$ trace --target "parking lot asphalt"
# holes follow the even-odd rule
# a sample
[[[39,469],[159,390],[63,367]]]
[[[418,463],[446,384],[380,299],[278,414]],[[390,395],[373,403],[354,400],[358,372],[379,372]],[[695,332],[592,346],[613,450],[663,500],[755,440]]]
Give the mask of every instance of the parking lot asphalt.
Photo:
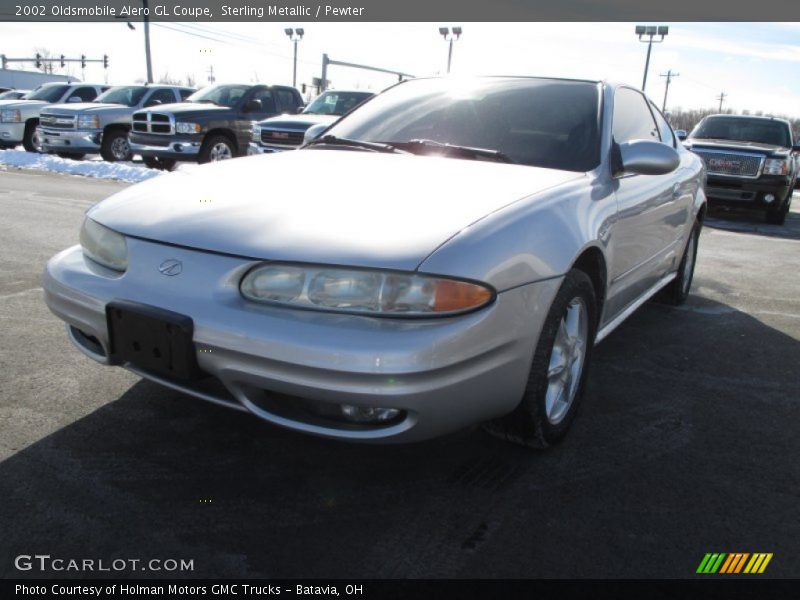
[[[800,437],[797,432],[800,421],[800,197],[785,227],[763,225],[760,217],[716,212],[702,232],[694,290],[687,304],[678,309],[649,302],[597,348],[584,404],[568,438],[559,446],[539,454],[495,439],[478,430],[407,447],[354,445],[302,436],[157,386],[120,369],[100,367],[70,347],[62,324],[43,304],[40,275],[47,258],[75,242],[84,209],[125,184],[25,171],[0,171],[0,551],[0,577],[42,576],[14,569],[14,556],[35,553],[65,558],[169,558],[194,560],[192,573],[122,572],[116,576],[405,578],[412,577],[692,577],[705,552],[774,552],[765,577],[800,576]]]

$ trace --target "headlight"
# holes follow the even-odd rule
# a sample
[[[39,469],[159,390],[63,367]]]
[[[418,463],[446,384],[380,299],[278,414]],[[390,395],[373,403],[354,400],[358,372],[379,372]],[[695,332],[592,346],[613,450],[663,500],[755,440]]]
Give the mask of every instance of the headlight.
[[[200,124],[188,122],[177,122],[176,125],[176,132],[183,134],[194,134],[201,133],[202,127]]]
[[[80,242],[84,255],[88,258],[108,268],[119,271],[125,271],[127,267],[127,254],[125,237],[118,233],[86,217],[80,233]]]
[[[77,125],[79,129],[98,129],[100,126],[99,117],[95,115],[84,115],[78,117]]]
[[[0,121],[8,123],[21,123],[21,114],[19,110],[2,110],[0,113]]]
[[[764,164],[763,173],[769,175],[788,175],[790,170],[790,164],[788,159],[781,159],[767,158]]]
[[[262,265],[249,271],[242,280],[240,288],[244,298],[258,302],[313,309],[366,314],[377,316],[431,316],[456,314],[480,308],[493,300],[495,292],[487,286],[453,279],[409,273],[355,269],[330,268],[322,266],[300,266],[275,263]]]
[[[251,130],[251,141],[255,142],[259,142],[261,138],[261,127],[257,125],[254,125]]]

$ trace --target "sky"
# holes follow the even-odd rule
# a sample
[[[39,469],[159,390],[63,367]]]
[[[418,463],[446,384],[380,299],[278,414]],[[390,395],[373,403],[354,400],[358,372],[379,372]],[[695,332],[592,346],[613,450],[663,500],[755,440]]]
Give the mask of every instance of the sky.
[[[453,47],[452,73],[550,76],[613,80],[641,86],[647,44],[638,42],[633,23],[454,23],[162,23],[150,25],[154,79],[167,75],[176,80],[191,76],[200,87],[208,83],[208,70],[212,65],[217,82],[239,82],[292,83],[292,46],[283,29],[288,26],[302,26],[306,33],[298,47],[298,86],[320,76],[323,52],[333,59],[401,71],[421,77],[446,73],[448,45],[438,33],[439,26],[462,26],[463,34]],[[800,118],[800,23],[659,23],[669,25],[670,31],[663,43],[653,45],[646,91],[658,106],[662,106],[667,70],[678,73],[670,86],[667,108],[719,108],[718,94],[726,93],[723,107]],[[84,80],[122,84],[145,79],[143,24],[134,21],[135,30],[130,30],[125,23],[5,23],[0,23],[0,52],[10,57],[31,56],[41,47],[56,55],[99,57],[108,53],[110,66],[106,73],[100,65],[87,65]],[[333,87],[380,90],[397,80],[392,76],[335,66],[327,73]],[[80,67],[68,66],[63,72],[80,77]]]

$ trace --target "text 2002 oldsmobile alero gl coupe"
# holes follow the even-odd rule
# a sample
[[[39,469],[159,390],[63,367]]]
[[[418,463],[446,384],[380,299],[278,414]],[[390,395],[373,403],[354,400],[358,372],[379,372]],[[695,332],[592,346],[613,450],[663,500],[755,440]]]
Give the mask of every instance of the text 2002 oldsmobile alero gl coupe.
[[[642,93],[630,87],[602,82],[529,78],[417,79],[396,85],[343,118],[305,148],[294,152],[238,159],[163,176],[124,190],[88,210],[78,245],[50,259],[44,277],[47,305],[67,323],[70,340],[84,353],[102,364],[123,366],[144,377],[292,429],[339,439],[388,442],[421,440],[485,421],[493,432],[532,446],[545,447],[565,436],[583,393],[592,347],[657,291],[676,304],[686,299],[692,280],[698,237],[706,205],[701,160],[678,144],[664,117]]]

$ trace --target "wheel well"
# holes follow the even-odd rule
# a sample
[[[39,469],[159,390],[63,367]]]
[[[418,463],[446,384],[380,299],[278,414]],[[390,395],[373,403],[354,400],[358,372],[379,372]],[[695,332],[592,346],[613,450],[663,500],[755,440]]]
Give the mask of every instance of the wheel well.
[[[697,219],[697,221],[701,224],[703,223],[706,215],[707,209],[707,203],[703,203],[701,207],[698,212]]]
[[[130,127],[122,124],[110,124],[105,127],[103,131],[104,134],[114,130],[118,130],[122,131],[126,133],[130,131]]]
[[[213,129],[208,132],[204,138],[204,142],[214,135],[221,135],[225,137],[232,143],[234,151],[238,153],[238,144],[235,135],[230,130],[224,129],[218,128],[220,129]]]
[[[592,281],[595,291],[597,301],[598,313],[598,319],[602,314],[602,310],[606,294],[607,271],[605,259],[601,251],[595,247],[590,247],[583,252],[573,264],[572,268],[580,270],[587,274]]]
[[[39,118],[33,118],[26,120],[26,128],[32,125],[34,126],[38,125],[39,121]]]

